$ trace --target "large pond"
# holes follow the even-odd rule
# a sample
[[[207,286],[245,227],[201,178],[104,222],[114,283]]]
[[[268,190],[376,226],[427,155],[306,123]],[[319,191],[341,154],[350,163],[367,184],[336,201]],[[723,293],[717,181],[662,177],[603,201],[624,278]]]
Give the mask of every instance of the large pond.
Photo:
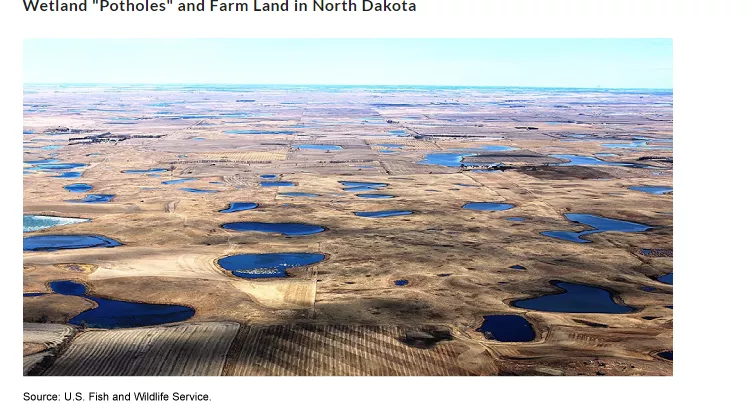
[[[221,213],[230,213],[248,210],[254,209],[258,207],[258,204],[253,202],[231,202],[228,208],[218,211]]]
[[[342,150],[343,148],[342,146],[336,145],[311,144],[310,144],[303,144],[295,146],[295,148],[300,149],[305,149],[324,150],[328,151],[335,150]]]
[[[673,192],[673,188],[665,186],[633,186],[628,189],[644,192],[651,194],[660,195]]]
[[[165,181],[162,181],[162,184],[168,185],[175,184],[180,184],[186,182],[197,180],[196,178],[180,178],[178,179],[169,180]]]
[[[73,325],[85,325],[86,327],[111,329],[159,325],[168,323],[184,321],[192,317],[195,313],[194,309],[186,306],[159,304],[137,303],[90,296],[86,295],[86,286],[72,281],[56,281],[50,283],[50,287],[55,293],[72,296],[81,296],[96,303],[97,307],[85,311],[72,318],[69,323]]]
[[[85,198],[79,199],[68,200],[65,202],[74,203],[104,203],[109,202],[116,196],[112,194],[88,194]]]
[[[523,317],[519,315],[489,315],[484,317],[483,323],[476,331],[483,333],[486,339],[504,342],[527,342],[535,339],[535,333],[530,323]]]
[[[67,249],[74,249],[98,247],[115,247],[122,244],[113,239],[97,235],[38,235],[23,238],[23,251],[53,251]]]
[[[449,167],[460,167],[463,163],[462,161],[464,157],[473,156],[478,155],[469,151],[464,153],[441,153],[427,154],[424,159],[418,162],[418,164],[439,165]]]
[[[365,211],[353,212],[357,216],[371,218],[379,218],[397,216],[401,216],[413,214],[413,211],[397,210],[383,210],[381,211]]]
[[[549,312],[580,313],[600,313],[621,314],[635,311],[632,307],[616,303],[611,292],[605,289],[594,286],[558,281],[549,282],[563,291],[561,292],[512,302],[511,305],[519,308]]]
[[[90,219],[61,217],[37,215],[23,215],[23,232],[31,232],[50,228],[55,226],[72,224],[90,221]]]
[[[418,162],[418,164],[422,164],[439,165],[449,167],[459,167],[463,164],[467,166],[474,166],[487,165],[484,163],[464,163],[462,158],[476,156],[482,151],[506,151],[515,150],[516,148],[510,146],[492,145],[485,145],[479,148],[461,149],[454,149],[455,152],[443,153],[434,153],[425,155],[424,159]]]
[[[288,181],[263,181],[259,183],[261,187],[291,187],[296,186],[296,184],[292,182]]]
[[[389,185],[388,183],[365,182],[349,181],[339,181],[340,184],[344,186],[343,191],[356,192],[376,191]]]
[[[227,223],[222,225],[223,228],[236,231],[244,231],[259,232],[278,233],[289,236],[309,235],[322,232],[326,229],[322,226],[300,223],[273,223],[251,222],[236,222],[232,223]]]
[[[475,210],[478,211],[502,211],[510,209],[514,207],[514,205],[505,203],[485,202],[471,202],[462,206],[463,209]]]
[[[225,257],[218,260],[219,266],[224,269],[230,271],[236,276],[244,278],[260,278],[287,277],[289,268],[305,266],[317,263],[324,260],[324,254],[314,253],[266,253],[264,254],[241,254]]]
[[[68,170],[77,168],[86,167],[88,164],[78,163],[40,163],[38,164],[33,164],[33,167],[29,169],[57,171],[60,170]]]
[[[565,217],[570,221],[587,225],[594,229],[577,232],[571,231],[547,231],[541,232],[542,235],[554,238],[577,243],[587,243],[592,242],[581,237],[591,234],[611,231],[632,233],[639,232],[643,232],[653,228],[652,226],[626,221],[587,214],[566,214]]]
[[[90,184],[80,183],[76,183],[64,186],[64,189],[75,193],[80,193],[88,191],[92,189],[92,187]]]

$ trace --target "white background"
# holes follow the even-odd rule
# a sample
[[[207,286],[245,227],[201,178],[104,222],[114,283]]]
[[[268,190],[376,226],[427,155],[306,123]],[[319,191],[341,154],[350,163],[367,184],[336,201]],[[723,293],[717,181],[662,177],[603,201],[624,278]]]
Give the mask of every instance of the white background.
[[[0,341],[3,383],[0,392],[4,416],[85,416],[98,413],[107,416],[215,416],[229,414],[249,417],[292,416],[457,416],[480,415],[645,417],[656,416],[744,416],[746,346],[744,342],[746,276],[741,263],[746,259],[744,195],[746,136],[745,39],[746,11],[745,1],[539,0],[417,0],[417,13],[240,13],[236,14],[124,13],[25,13],[21,0],[3,0],[0,6],[2,41],[0,96],[2,137],[0,144],[3,195],[1,236],[3,337]],[[675,298],[675,377],[622,378],[612,377],[566,378],[539,377],[443,378],[29,378],[21,377],[22,266],[20,222],[22,211],[22,41],[34,37],[228,37],[441,37],[673,37],[674,52],[675,264],[679,277]],[[208,392],[214,400],[209,403],[23,403],[22,392],[105,391]]]

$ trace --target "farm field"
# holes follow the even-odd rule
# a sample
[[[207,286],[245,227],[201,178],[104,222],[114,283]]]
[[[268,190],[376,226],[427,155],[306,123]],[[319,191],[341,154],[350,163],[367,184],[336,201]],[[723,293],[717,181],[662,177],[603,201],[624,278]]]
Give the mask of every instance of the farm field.
[[[24,243],[23,262],[24,374],[41,376],[224,375],[673,375],[673,160],[672,91],[653,90],[397,87],[105,85],[29,85],[24,91]]]

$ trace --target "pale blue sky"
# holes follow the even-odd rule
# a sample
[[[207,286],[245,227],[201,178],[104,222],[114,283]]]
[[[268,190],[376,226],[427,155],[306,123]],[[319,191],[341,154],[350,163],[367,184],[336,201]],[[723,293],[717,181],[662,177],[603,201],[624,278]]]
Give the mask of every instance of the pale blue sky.
[[[440,85],[635,88],[672,88],[672,43],[670,39],[27,39],[24,43],[24,83],[155,83],[284,84]]]

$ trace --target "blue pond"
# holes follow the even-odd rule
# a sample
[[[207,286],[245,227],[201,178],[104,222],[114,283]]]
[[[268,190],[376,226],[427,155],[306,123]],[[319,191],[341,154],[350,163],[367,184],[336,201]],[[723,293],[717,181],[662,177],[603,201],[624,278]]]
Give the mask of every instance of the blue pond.
[[[277,177],[277,175],[275,174],[264,174],[260,175],[260,178],[265,179],[273,179]]]
[[[320,196],[317,194],[301,192],[283,192],[278,194],[282,196],[293,197],[315,197]]]
[[[221,213],[230,213],[248,210],[254,209],[258,207],[258,204],[253,202],[231,202],[228,208],[218,211]]]
[[[473,149],[465,149],[461,150],[457,149],[452,153],[443,153],[427,154],[419,164],[425,164],[440,165],[450,167],[459,167],[464,164],[468,166],[473,165],[483,165],[481,164],[463,163],[463,158],[466,157],[479,155],[476,152],[485,151],[507,151],[517,149],[511,146],[491,145],[485,145],[481,147]]]
[[[174,184],[178,184],[182,183],[196,180],[196,178],[182,178],[180,179],[176,179],[164,181],[162,181],[162,184],[169,185]]]
[[[661,195],[667,193],[674,191],[672,187],[660,186],[633,186],[628,189],[644,192],[651,194]]]
[[[113,239],[97,235],[36,235],[38,236],[24,237],[23,246],[23,251],[53,251],[65,249],[73,249],[97,247],[114,247],[122,245]]]
[[[326,150],[340,150],[344,148],[338,145],[333,145],[311,144],[301,144],[303,145],[299,145],[295,146],[295,148],[300,149],[305,149]]]
[[[370,218],[378,218],[396,216],[400,216],[409,215],[413,213],[412,211],[387,210],[386,210],[380,211],[358,212],[353,212],[358,216]]]
[[[223,228],[236,231],[246,231],[261,232],[280,233],[288,236],[309,235],[319,233],[325,230],[323,227],[315,225],[299,223],[273,223],[251,222],[236,222],[222,225]]]
[[[521,217],[508,217],[507,220],[514,222],[521,222],[525,221],[525,218]]]
[[[42,170],[66,170],[78,168],[87,166],[87,164],[81,163],[45,163],[43,164],[36,164],[35,167]]]
[[[407,280],[396,280],[392,283],[397,286],[405,286],[410,282]]]
[[[582,238],[582,237],[590,234],[610,231],[631,233],[636,232],[643,232],[653,228],[652,226],[626,221],[608,218],[587,214],[566,214],[565,217],[571,221],[584,224],[590,226],[595,229],[577,232],[571,231],[547,231],[541,232],[542,235],[558,239],[579,243],[586,243],[593,242]]]
[[[422,164],[439,165],[450,167],[458,167],[462,165],[462,159],[465,157],[478,155],[474,153],[437,153],[435,154],[427,154],[422,161],[418,162],[418,164]]]
[[[85,285],[71,281],[55,281],[50,283],[50,287],[53,292],[63,295],[72,296],[81,296],[85,295],[87,289]]]
[[[288,181],[266,181],[264,182],[260,182],[261,187],[292,187],[296,185],[295,183]]]
[[[31,232],[50,228],[55,226],[72,224],[90,221],[90,219],[57,217],[52,216],[32,215],[23,215],[23,232]]]
[[[227,130],[223,132],[229,134],[253,135],[292,135],[296,133],[295,131],[281,130],[275,130],[277,131],[269,130]]]
[[[68,190],[68,191],[77,193],[81,192],[85,192],[91,190],[92,186],[88,184],[82,183],[76,183],[64,186],[64,189]]]
[[[217,190],[204,189],[186,188],[181,188],[178,190],[194,193],[216,193],[219,191]]]
[[[673,361],[673,351],[664,351],[666,352],[661,352],[657,354],[657,356],[670,361]]]
[[[96,303],[97,307],[80,313],[68,322],[73,325],[84,325],[94,328],[125,328],[157,325],[187,320],[194,315],[195,310],[187,306],[138,303],[115,300],[90,296],[86,296],[86,286],[70,281],[56,281],[50,283],[50,287],[55,293],[72,296],[81,296]]]
[[[356,196],[363,198],[378,199],[388,199],[396,197],[392,195],[380,194],[357,194]]]
[[[196,137],[194,138],[191,139],[198,141],[202,141],[206,139],[205,138],[199,137]]]
[[[514,205],[505,203],[483,202],[471,202],[462,206],[463,209],[466,209],[480,211],[502,211],[510,209],[514,207]]]
[[[131,170],[126,170],[122,171],[123,173],[130,174],[140,174],[149,173],[166,172],[167,170],[163,168],[149,168],[151,169],[139,170],[135,169]]]
[[[510,269],[519,270],[527,270],[526,267],[525,267],[521,265],[513,265],[509,267]]]
[[[81,199],[68,200],[65,202],[76,203],[102,203],[109,202],[116,196],[112,194],[88,194],[85,198]]]
[[[388,183],[365,182],[345,181],[340,181],[338,182],[344,186],[343,190],[346,191],[356,192],[357,191],[375,191],[388,186]]]
[[[628,306],[620,305],[614,301],[613,296],[609,291],[598,287],[573,283],[558,281],[550,281],[551,284],[563,290],[562,293],[551,294],[528,299],[518,300],[511,303],[511,305],[519,308],[549,312],[582,313],[602,313],[619,314],[632,312],[634,309]]]
[[[401,136],[408,136],[408,135],[407,131],[399,129],[395,130],[389,130],[388,133],[392,135]]]
[[[225,257],[218,260],[218,264],[222,268],[230,271],[236,276],[244,278],[257,278],[288,277],[287,269],[295,267],[305,266],[317,263],[324,260],[324,255],[316,253],[267,253],[265,254],[241,254]]]
[[[484,322],[476,331],[483,333],[486,339],[504,342],[527,342],[535,339],[535,333],[530,323],[524,317],[517,315],[489,315],[484,317]]]
[[[619,143],[604,143],[600,145],[607,148],[639,148],[647,146],[647,140],[637,140],[626,143],[623,142]]]
[[[673,273],[669,273],[659,277],[658,276],[656,280],[662,283],[668,284],[669,285],[673,285]]]

